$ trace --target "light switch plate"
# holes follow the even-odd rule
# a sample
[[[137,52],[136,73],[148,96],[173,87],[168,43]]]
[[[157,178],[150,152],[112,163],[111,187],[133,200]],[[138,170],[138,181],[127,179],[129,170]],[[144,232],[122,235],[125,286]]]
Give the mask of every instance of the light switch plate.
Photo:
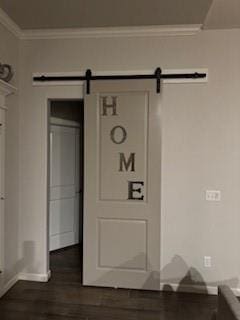
[[[204,256],[204,266],[208,268],[211,268],[212,266],[212,261],[211,256]]]
[[[221,191],[217,190],[206,190],[206,201],[220,201],[221,199]]]

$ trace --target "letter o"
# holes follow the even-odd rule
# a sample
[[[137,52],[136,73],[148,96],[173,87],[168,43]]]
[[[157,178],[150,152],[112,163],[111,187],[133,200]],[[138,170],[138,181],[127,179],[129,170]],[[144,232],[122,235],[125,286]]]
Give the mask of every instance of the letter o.
[[[120,126],[117,126],[113,127],[110,133],[110,137],[113,143],[117,144],[121,144],[125,141],[127,137],[127,133],[124,127]],[[115,133],[117,129],[120,129],[122,132],[122,138],[120,140],[116,140],[115,137]]]

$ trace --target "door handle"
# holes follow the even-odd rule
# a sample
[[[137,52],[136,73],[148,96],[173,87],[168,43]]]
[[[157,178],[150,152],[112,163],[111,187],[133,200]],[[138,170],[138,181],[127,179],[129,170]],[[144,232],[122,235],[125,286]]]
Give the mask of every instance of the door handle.
[[[1,200],[5,200],[5,197],[1,196],[0,199]]]

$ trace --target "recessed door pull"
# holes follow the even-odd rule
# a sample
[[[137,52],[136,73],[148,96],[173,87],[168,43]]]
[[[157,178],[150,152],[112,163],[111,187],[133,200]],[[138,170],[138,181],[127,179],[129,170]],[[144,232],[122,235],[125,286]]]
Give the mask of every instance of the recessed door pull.
[[[0,200],[5,200],[5,197],[1,196],[3,197],[0,197]]]

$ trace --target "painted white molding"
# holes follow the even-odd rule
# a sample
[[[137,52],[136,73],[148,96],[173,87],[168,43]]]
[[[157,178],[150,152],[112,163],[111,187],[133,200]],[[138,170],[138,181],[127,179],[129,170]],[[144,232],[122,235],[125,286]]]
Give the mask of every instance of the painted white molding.
[[[14,35],[18,38],[21,38],[23,35],[23,33],[19,26],[0,8],[0,23],[8,30]]]
[[[109,27],[87,28],[75,28],[53,29],[21,29],[0,7],[0,23],[5,26],[8,30],[18,38],[26,40],[43,39],[63,39],[86,38],[126,37],[151,36],[189,36],[194,35],[201,31],[203,26],[202,24],[182,25],[168,25],[170,26],[163,25],[141,26],[119,27]]]
[[[5,284],[1,290],[0,288],[0,298],[5,294],[6,294],[8,290],[9,290],[16,284],[18,280],[32,281],[43,282],[47,282],[51,277],[51,271],[49,270],[47,274],[35,274],[21,273],[16,275]]]
[[[183,25],[161,26],[144,26],[122,27],[115,27],[93,28],[60,29],[33,30],[24,30],[22,33],[21,38],[26,40],[41,39],[63,39],[86,38],[127,37],[148,36],[185,36],[194,35],[198,33],[202,28],[202,24],[197,24],[195,25]]]
[[[49,29],[21,29],[0,7],[0,23],[5,26],[8,30],[18,38],[26,40],[43,39],[64,39],[87,38],[126,37],[151,36],[190,36],[196,34],[202,30],[202,24],[184,25],[177,25],[161,26],[157,25],[149,26],[116,27],[83,28]]]
[[[170,36],[191,36],[196,34],[202,30],[202,24],[184,25],[158,26],[144,26],[122,27],[115,27],[93,28],[78,28],[70,29],[72,28],[60,29],[25,29],[21,29],[0,7],[0,23],[5,26],[8,30],[18,38],[23,40],[46,39],[69,39],[92,38],[126,37],[144,37],[149,36],[153,37]]]
[[[2,209],[0,213],[0,268],[2,272],[0,276],[1,279],[4,275],[5,267],[5,236],[4,238],[5,231],[4,227],[5,215],[5,201],[2,201]],[[16,90],[17,89],[8,83],[2,80],[0,80],[0,109],[2,109],[7,110],[6,101],[6,97],[16,91]],[[3,173],[3,176],[1,173],[1,196],[4,198],[1,200],[4,200],[5,194],[5,184],[4,165],[5,161],[3,156],[1,163],[1,168],[0,168]],[[5,138],[6,140],[5,133],[2,141],[3,143],[1,152],[5,153]],[[4,126],[5,128],[6,123],[5,116],[6,112],[3,112]],[[1,292],[1,287],[0,289],[0,294]],[[2,285],[2,280],[1,283]]]
[[[2,80],[0,80],[0,95],[7,96],[16,92],[17,90],[17,88],[10,84]]]
[[[18,276],[18,280],[32,281],[41,282],[47,282],[49,279],[51,275],[51,273],[49,270],[48,273],[43,274],[27,273],[20,273]]]
[[[50,117],[50,123],[51,125],[60,126],[64,126],[76,128],[80,128],[80,123],[76,121],[70,120],[54,117]]]
[[[186,73],[191,73],[196,72],[201,73],[205,73],[207,74],[206,78],[190,79],[163,79],[163,83],[173,83],[208,83],[208,68],[198,68],[190,69],[165,69],[161,72],[165,74],[177,73],[175,74]],[[130,70],[122,71],[124,70],[118,71],[99,71],[92,73],[95,75],[131,75],[152,74],[156,71],[153,69],[151,70]],[[37,81],[33,81],[33,86],[84,86],[84,81],[43,81],[45,82]],[[34,73],[32,77],[39,77],[43,75],[46,76],[83,76],[86,74],[81,71],[77,72],[60,72],[56,73],[42,72]]]
[[[191,293],[206,294],[206,290],[209,295],[217,295],[218,291],[217,287],[215,286],[187,285],[181,285],[179,288],[179,284],[177,284],[161,283],[160,287],[160,291],[168,291],[173,290],[174,292],[178,291],[179,292]],[[51,271],[49,270],[47,274],[35,274],[21,273],[17,275],[15,275],[12,279],[8,281],[0,291],[0,298],[14,285],[16,284],[18,280],[32,281],[41,282],[47,282],[51,277]],[[231,289],[236,296],[240,297],[240,288],[231,288]]]
[[[191,73],[196,73],[194,72],[201,73],[206,73],[206,78],[187,79],[163,79],[163,83],[175,84],[178,83],[207,83],[208,81],[209,76],[209,72],[207,68],[190,68],[192,69],[187,68],[185,69],[170,69],[162,70],[162,73],[167,74],[172,74]]]
[[[16,275],[6,283],[2,289],[0,289],[0,299],[5,293],[6,295],[6,293],[10,288],[16,284],[18,280],[19,280],[18,275]]]
[[[160,287],[160,291],[168,291],[192,293],[206,294],[206,290],[209,295],[217,295],[218,290],[217,287],[200,285],[183,285],[168,283],[161,283]]]
[[[161,283],[160,287],[160,291],[172,291],[176,292],[176,291],[180,292],[191,293],[205,294],[207,293],[209,295],[216,295],[218,294],[218,290],[217,286],[213,286],[195,285],[183,285],[167,283]],[[240,297],[240,289],[238,288],[231,288],[231,289],[236,296]]]

